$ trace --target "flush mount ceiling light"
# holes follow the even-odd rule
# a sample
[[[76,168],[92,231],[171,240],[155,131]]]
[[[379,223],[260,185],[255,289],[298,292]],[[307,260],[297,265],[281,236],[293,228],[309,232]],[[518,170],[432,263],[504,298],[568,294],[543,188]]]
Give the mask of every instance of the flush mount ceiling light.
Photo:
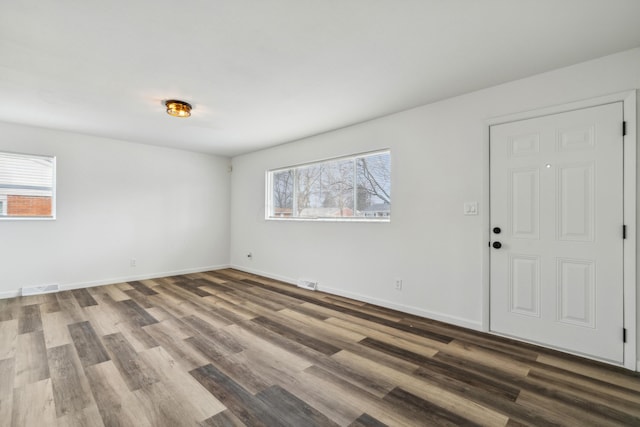
[[[183,101],[177,100],[168,100],[165,102],[166,108],[167,106],[166,113],[174,117],[178,117],[185,118],[190,116],[192,107],[189,103]]]

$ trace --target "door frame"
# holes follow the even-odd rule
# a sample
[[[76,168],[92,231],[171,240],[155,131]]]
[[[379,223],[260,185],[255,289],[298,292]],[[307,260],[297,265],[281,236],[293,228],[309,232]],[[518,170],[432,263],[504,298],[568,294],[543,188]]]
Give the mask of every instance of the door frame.
[[[555,114],[617,102],[623,102],[623,119],[626,123],[626,134],[623,138],[623,216],[627,229],[627,235],[623,242],[623,289],[624,325],[626,329],[627,339],[623,346],[624,358],[623,367],[635,371],[640,369],[640,360],[636,360],[637,348],[637,329],[636,312],[638,303],[636,298],[636,242],[640,236],[637,226],[636,205],[638,152],[637,115],[638,108],[636,90],[632,90],[565,104],[491,118],[485,121],[484,129],[482,202],[486,208],[481,210],[483,227],[482,251],[483,287],[482,319],[481,323],[483,331],[496,335],[501,335],[490,330],[490,249],[488,243],[491,239],[490,230],[491,225],[490,198],[490,126]]]

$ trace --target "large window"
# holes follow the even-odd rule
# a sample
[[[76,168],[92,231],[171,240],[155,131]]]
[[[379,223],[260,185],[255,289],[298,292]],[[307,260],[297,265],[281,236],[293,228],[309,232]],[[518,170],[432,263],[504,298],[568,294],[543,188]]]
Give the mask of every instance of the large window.
[[[357,220],[390,220],[391,210],[391,186],[390,151],[380,151],[281,169],[267,171],[267,219],[328,219]]]
[[[19,219],[40,218],[51,219],[55,218],[55,158],[48,156],[29,155],[0,152],[0,219]]]

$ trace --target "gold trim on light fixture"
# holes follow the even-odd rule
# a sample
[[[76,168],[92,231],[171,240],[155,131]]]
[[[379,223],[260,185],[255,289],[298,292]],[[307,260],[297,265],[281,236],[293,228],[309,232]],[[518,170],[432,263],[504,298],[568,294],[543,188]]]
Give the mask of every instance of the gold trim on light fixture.
[[[166,108],[167,106],[166,113],[174,117],[178,117],[185,118],[190,116],[192,107],[189,103],[183,101],[177,100],[168,100],[165,102]]]

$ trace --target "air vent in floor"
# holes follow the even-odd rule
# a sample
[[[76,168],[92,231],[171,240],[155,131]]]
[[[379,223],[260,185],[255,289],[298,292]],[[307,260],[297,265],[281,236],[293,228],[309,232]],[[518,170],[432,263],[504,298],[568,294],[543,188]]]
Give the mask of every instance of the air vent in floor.
[[[59,291],[59,284],[48,284],[50,285],[45,285],[27,286],[22,288],[22,294],[23,296],[43,294],[55,292]]]
[[[306,280],[300,279],[298,282],[298,287],[305,288],[303,289],[313,290],[313,291],[317,290],[318,285],[317,281]]]

